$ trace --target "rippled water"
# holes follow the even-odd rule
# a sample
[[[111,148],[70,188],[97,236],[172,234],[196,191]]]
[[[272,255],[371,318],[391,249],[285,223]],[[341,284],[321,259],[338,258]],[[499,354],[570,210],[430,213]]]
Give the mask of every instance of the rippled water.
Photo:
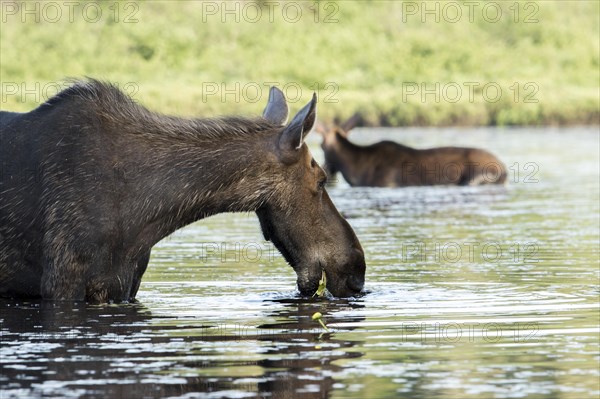
[[[255,215],[225,214],[193,224],[161,242],[155,249],[138,297],[140,304],[101,306],[5,301],[0,302],[1,355],[1,398],[60,397],[134,398],[155,397],[387,398],[597,398],[599,394],[599,225],[599,136],[597,128],[567,129],[447,129],[361,130],[351,135],[355,141],[364,143],[389,138],[419,147],[452,144],[491,148],[511,169],[508,187],[442,187],[391,189],[352,189],[341,181],[329,190],[334,202],[354,227],[367,254],[367,295],[349,300],[302,300],[295,297],[295,275],[272,246],[262,240]],[[316,310],[322,313],[331,332],[327,332],[310,317]],[[321,156],[315,136],[311,142],[316,158]]]

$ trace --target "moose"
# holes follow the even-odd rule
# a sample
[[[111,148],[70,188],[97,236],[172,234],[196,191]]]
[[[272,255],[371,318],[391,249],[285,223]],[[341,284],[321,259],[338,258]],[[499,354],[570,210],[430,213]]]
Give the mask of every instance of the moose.
[[[326,174],[313,158],[304,140],[315,124],[317,100],[316,95],[288,122],[288,107],[282,91],[272,86],[263,116],[253,118],[240,116],[188,119],[158,114],[137,103],[112,84],[92,79],[76,82],[32,111],[25,113],[0,112],[0,297],[38,297],[49,300],[86,301],[94,303],[134,301],[149,260],[152,247],[160,240],[180,228],[205,217],[224,212],[256,212],[264,238],[271,241],[295,271],[300,295],[310,296],[316,291],[323,273],[327,275],[327,289],[336,297],[357,295],[363,288],[366,265],[363,250],[352,228],[336,209],[325,188]]]
[[[383,141],[367,146],[360,146],[351,142],[348,138],[349,132],[361,122],[361,116],[357,113],[341,124],[328,125],[318,122],[316,129],[322,136],[322,147],[325,158],[324,167],[331,182],[338,171],[351,186],[395,187],[441,185],[467,185],[502,184],[506,181],[507,173],[504,164],[488,151],[475,148],[451,147],[442,147],[426,149],[416,149],[391,141]]]

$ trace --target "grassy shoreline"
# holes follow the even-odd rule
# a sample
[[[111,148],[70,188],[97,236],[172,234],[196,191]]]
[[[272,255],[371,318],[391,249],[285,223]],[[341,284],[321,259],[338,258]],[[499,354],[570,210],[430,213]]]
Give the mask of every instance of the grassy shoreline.
[[[64,78],[89,76],[113,82],[149,108],[164,113],[191,116],[208,116],[237,113],[252,115],[262,111],[271,81],[285,90],[293,110],[308,101],[313,91],[319,92],[319,115],[326,121],[345,118],[358,111],[370,126],[483,126],[600,124],[600,2],[592,1],[493,2],[495,8],[486,15],[479,11],[489,7],[483,2],[471,14],[462,1],[435,1],[432,15],[419,10],[420,2],[294,2],[302,16],[297,18],[281,4],[278,8],[263,2],[238,2],[228,10],[220,10],[219,2],[171,2],[83,3],[73,9],[71,22],[65,9],[59,19],[41,6],[37,23],[34,16],[3,6],[0,33],[0,110],[28,111],[64,86]],[[89,13],[88,3],[100,8],[100,16]],[[262,10],[262,18],[256,19],[255,10]],[[460,8],[462,17],[450,13]]]

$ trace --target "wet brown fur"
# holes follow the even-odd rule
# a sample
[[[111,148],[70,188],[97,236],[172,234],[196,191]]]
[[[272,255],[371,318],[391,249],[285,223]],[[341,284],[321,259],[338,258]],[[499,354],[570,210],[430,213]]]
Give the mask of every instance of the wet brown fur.
[[[342,125],[330,127],[321,124],[316,128],[323,136],[322,148],[325,155],[325,168],[332,181],[335,173],[340,172],[346,181],[352,186],[396,187],[438,185],[461,185],[504,184],[507,174],[504,164],[496,157],[488,151],[475,148],[453,147],[442,147],[427,149],[416,149],[391,141],[383,141],[367,146],[359,146],[347,139],[350,131],[360,119],[356,115]]]
[[[330,288],[341,296],[349,294],[346,282],[364,281],[364,256],[352,229],[339,214],[320,185],[325,173],[314,162],[305,144],[294,153],[291,162],[283,163],[280,139],[285,128],[265,118],[228,117],[208,119],[186,119],[156,114],[139,105],[112,85],[91,79],[75,84],[29,113],[19,114],[0,112],[0,296],[39,296],[49,299],[83,300],[97,302],[134,300],[154,244],[177,229],[202,218],[222,212],[257,212],[263,226],[272,224],[270,237],[296,270],[301,291],[307,294],[318,282],[322,269],[329,270],[334,281]],[[287,225],[287,237],[272,226]],[[318,242],[307,238],[311,235],[325,237]],[[329,253],[341,255],[342,261],[334,260]],[[320,219],[336,226],[328,230]]]

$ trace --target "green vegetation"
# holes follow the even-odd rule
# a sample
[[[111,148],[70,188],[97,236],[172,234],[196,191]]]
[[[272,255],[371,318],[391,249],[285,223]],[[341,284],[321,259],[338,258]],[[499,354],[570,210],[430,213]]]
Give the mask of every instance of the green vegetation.
[[[317,321],[318,321],[325,331],[329,332],[330,331],[323,321],[322,314],[319,312],[315,312],[311,317],[312,320]]]
[[[322,272],[322,277],[319,282],[319,284],[317,290],[313,295],[313,297],[318,296],[318,297],[322,297],[325,295],[326,287],[326,274],[324,270]]]
[[[322,119],[344,118],[359,110],[368,123],[388,125],[517,125],[600,123],[600,89],[600,2],[592,1],[402,2],[398,1],[224,2],[175,1],[78,3],[73,9],[59,2],[2,3],[0,42],[0,74],[3,110],[27,111],[56,91],[56,83],[68,77],[89,76],[115,82],[148,107],[164,113],[201,116],[231,113],[257,114],[266,102],[268,81],[280,83],[296,109],[309,100],[311,92],[317,88],[320,96],[320,115]]]

